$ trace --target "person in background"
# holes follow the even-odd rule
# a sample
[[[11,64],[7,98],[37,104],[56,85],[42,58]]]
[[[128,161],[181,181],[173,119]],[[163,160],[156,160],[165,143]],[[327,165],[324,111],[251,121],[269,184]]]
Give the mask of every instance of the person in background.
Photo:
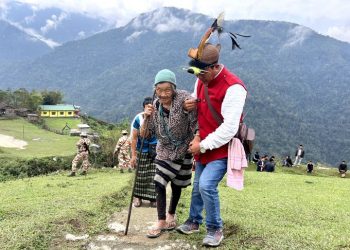
[[[343,179],[346,175],[347,169],[347,165],[345,161],[343,160],[341,164],[339,165],[338,169],[341,176]]]
[[[292,167],[293,165],[292,159],[291,159],[289,155],[287,156],[286,156],[285,160],[283,162],[283,166],[288,167]]]
[[[176,211],[177,205],[181,196],[182,189],[191,184],[192,170],[192,154],[188,152],[189,144],[193,138],[198,128],[196,111],[186,112],[183,108],[183,103],[191,95],[186,91],[176,89],[176,78],[174,73],[167,69],[163,69],[156,74],[154,83],[156,98],[153,104],[147,104],[144,113],[145,119],[140,130],[140,136],[148,138],[155,135],[158,141],[156,150],[157,154],[155,159],[156,169],[156,173],[154,178],[157,197],[156,196],[157,206],[158,220],[154,228],[148,231],[147,237],[152,238],[158,238],[164,231],[176,229]],[[170,181],[172,193],[168,210],[166,214],[166,188]]]
[[[269,172],[274,172],[275,170],[275,160],[274,162],[275,157],[273,156],[271,156],[269,160],[266,163],[264,169],[264,171]]]
[[[129,170],[127,171],[132,172],[131,166],[130,163],[130,141],[128,137],[128,133],[127,130],[122,130],[122,137],[120,137],[115,148],[114,153],[118,155],[118,164],[120,172],[123,173],[124,171],[125,170]]]
[[[144,111],[135,116],[132,122],[131,129],[131,158],[130,163],[133,168],[138,167],[137,178],[135,183],[135,187],[134,196],[135,198],[133,203],[134,207],[140,207],[142,203],[142,200],[149,200],[151,207],[156,207],[156,196],[154,180],[156,169],[153,156],[150,154],[149,149],[152,145],[156,145],[157,141],[155,136],[148,138],[144,138],[140,137],[140,128],[144,121]],[[143,109],[145,110],[146,105],[152,104],[152,97],[146,97],[143,102]],[[143,140],[143,145],[141,150],[142,138]]]
[[[80,174],[81,175],[86,175],[90,164],[88,156],[89,158],[89,147],[91,143],[90,139],[87,138],[87,133],[85,132],[81,132],[80,137],[81,137],[79,141],[76,144],[78,152],[76,156],[74,158],[72,162],[72,170],[70,174],[67,176],[72,177],[76,176],[77,166],[77,165],[81,160],[82,162],[82,166],[81,166],[83,170]]]
[[[258,152],[257,150],[255,153],[252,161],[256,163],[259,161],[260,157],[259,153]]]
[[[260,159],[259,159],[257,163],[257,167],[256,171],[260,172],[264,171],[264,169],[266,162],[268,158],[268,157],[269,156],[265,155]]]
[[[294,165],[296,166],[300,165],[304,156],[304,150],[303,145],[300,144],[297,150],[296,149],[295,158]]]
[[[307,173],[311,173],[310,174],[313,172],[314,166],[313,162],[310,160],[309,160],[307,164]]]

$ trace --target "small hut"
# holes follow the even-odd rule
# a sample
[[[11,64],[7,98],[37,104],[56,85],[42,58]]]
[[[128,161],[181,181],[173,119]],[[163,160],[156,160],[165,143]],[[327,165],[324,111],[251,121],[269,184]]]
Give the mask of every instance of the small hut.
[[[15,108],[10,105],[7,104],[3,102],[1,103],[0,104],[0,117],[12,117],[16,116],[15,112]]]

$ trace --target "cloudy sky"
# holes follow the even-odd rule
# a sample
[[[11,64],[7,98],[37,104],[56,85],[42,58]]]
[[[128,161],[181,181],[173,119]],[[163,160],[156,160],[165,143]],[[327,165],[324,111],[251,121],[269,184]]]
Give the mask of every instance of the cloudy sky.
[[[193,12],[202,13],[214,17],[224,10],[226,19],[243,19],[276,20],[294,22],[309,27],[322,34],[331,36],[343,41],[350,42],[350,0],[282,0],[278,1],[274,0],[211,0],[148,0],[144,1],[116,0],[18,0],[17,2],[31,3],[37,8],[58,7],[68,12],[85,12],[92,16],[97,16],[102,17],[119,26],[123,26],[134,17],[141,13],[150,11],[163,6],[173,6],[192,10]],[[11,0],[0,0],[0,7],[4,5]]]

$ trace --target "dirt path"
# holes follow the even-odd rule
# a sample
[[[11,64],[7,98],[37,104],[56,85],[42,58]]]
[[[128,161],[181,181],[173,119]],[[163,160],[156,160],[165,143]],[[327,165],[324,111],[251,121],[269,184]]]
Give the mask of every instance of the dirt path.
[[[14,137],[1,134],[0,135],[0,147],[12,148],[25,149],[25,146],[27,146],[27,142],[22,140],[15,139]]]
[[[86,245],[86,249],[91,250],[136,250],[143,249],[141,250],[152,249],[160,250],[181,249],[196,249],[196,247],[179,240],[169,240],[169,234],[178,234],[174,231],[165,233],[156,239],[150,239],[145,236],[149,228],[153,225],[157,218],[156,208],[150,207],[149,203],[144,202],[141,207],[133,208],[129,226],[128,235],[124,236],[124,231],[127,219],[128,212],[126,209],[114,214],[110,219],[108,223],[108,227],[111,233],[98,235],[92,238]]]

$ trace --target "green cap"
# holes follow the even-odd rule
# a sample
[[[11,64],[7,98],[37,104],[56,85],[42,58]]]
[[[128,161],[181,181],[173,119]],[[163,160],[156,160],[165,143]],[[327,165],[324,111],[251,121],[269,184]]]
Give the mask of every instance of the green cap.
[[[161,70],[156,74],[154,84],[155,86],[160,83],[163,82],[169,82],[176,86],[176,77],[174,73],[170,70],[168,69],[164,69],[162,70]]]

